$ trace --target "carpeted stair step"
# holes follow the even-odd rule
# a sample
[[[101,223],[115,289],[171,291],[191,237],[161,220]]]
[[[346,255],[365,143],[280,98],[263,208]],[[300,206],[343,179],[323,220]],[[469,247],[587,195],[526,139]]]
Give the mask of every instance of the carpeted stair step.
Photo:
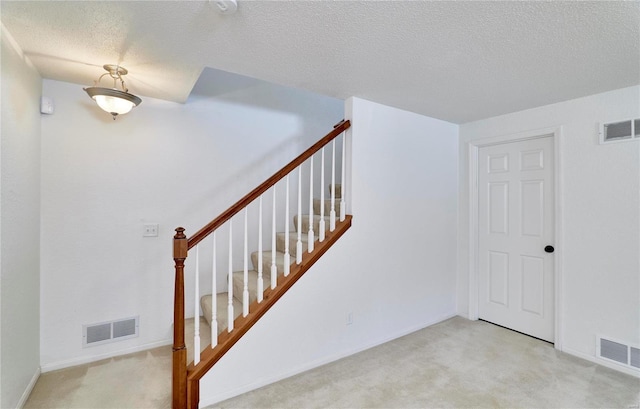
[[[233,293],[234,297],[242,302],[244,286],[244,271],[237,271],[233,273]],[[248,270],[248,279],[249,301],[250,304],[257,300],[257,296],[258,272],[254,270]],[[264,269],[263,274],[263,290],[270,286],[270,269]]]
[[[216,293],[217,318],[218,326],[218,334],[219,334],[228,328],[228,293]],[[211,325],[212,304],[212,295],[206,295],[201,298],[201,306],[203,313],[203,315],[207,322]],[[242,303],[234,296],[233,300],[234,312],[234,317],[236,318],[242,314]]]
[[[270,273],[271,271],[272,255],[271,251],[263,251],[263,274],[268,271]],[[284,273],[285,258],[285,254],[281,252],[276,252],[276,261],[277,271],[279,275]],[[253,252],[251,255],[251,260],[255,269],[258,265],[258,252]],[[289,265],[295,262],[295,258],[290,256],[288,261]]]
[[[335,195],[336,199],[340,199],[341,197],[341,184],[336,184],[335,187]],[[328,197],[330,197],[331,193],[331,184],[329,184],[328,187]]]
[[[319,199],[314,199],[314,203],[313,207],[314,211],[314,215],[319,215],[320,213],[322,201]],[[324,216],[329,216],[331,209],[331,199],[325,199],[324,204]],[[340,198],[336,198],[335,202],[335,206],[336,216],[340,216]]]
[[[289,252],[292,257],[295,257],[297,253],[297,232],[290,232],[289,243]],[[276,238],[276,247],[278,252],[285,253],[285,233],[283,232],[281,233],[277,233]],[[301,240],[302,244],[303,253],[308,251],[308,234],[302,234]]]
[[[302,215],[302,233],[308,233],[309,227],[309,215]],[[313,215],[313,227],[316,238],[319,231],[319,224],[321,217],[317,215]],[[324,216],[325,222],[325,231],[328,232],[330,227],[330,220],[329,215]],[[297,226],[297,221],[298,217],[297,214],[294,218],[294,226],[298,227]],[[336,224],[339,219],[339,214],[336,214]]]

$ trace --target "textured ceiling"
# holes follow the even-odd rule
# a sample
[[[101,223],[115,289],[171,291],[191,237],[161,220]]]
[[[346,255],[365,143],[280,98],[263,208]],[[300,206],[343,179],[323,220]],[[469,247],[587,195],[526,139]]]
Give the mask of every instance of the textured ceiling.
[[[640,1],[547,1],[487,1],[240,1],[237,14],[226,16],[217,13],[215,4],[205,1],[120,1],[42,2],[1,0],[0,17],[4,25],[45,78],[89,85],[101,74],[103,63],[120,63],[131,71],[126,79],[132,93],[184,103],[204,67],[210,67],[340,98],[355,96],[453,122],[460,123],[633,85],[640,83]]]

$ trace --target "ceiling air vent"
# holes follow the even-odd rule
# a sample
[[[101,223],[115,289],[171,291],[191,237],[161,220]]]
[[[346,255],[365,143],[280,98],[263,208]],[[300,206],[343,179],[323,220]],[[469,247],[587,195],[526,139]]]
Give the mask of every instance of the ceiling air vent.
[[[638,370],[640,369],[640,349],[617,340],[606,339],[599,336],[597,338],[597,351],[598,357],[606,360],[615,362],[624,366]]]
[[[640,119],[627,119],[629,120],[624,120],[606,123],[602,123],[600,126],[600,144],[605,143],[627,141],[640,140]]]
[[[94,346],[126,339],[137,337],[139,330],[139,317],[133,317],[131,318],[121,319],[112,321],[93,324],[83,325],[83,347]]]

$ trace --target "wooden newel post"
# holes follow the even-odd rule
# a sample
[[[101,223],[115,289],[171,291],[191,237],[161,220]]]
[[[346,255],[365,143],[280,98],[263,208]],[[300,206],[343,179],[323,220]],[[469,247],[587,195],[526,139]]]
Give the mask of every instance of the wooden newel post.
[[[177,227],[174,239],[175,284],[174,303],[174,323],[172,380],[172,409],[186,409],[187,405],[187,352],[185,343],[184,320],[185,313],[184,302],[184,264],[188,251],[188,240],[184,233],[185,229],[181,227]]]

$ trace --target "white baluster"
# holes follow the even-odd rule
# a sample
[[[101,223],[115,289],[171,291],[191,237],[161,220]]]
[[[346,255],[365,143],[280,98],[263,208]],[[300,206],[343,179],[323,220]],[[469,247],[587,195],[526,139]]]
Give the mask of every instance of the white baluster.
[[[233,241],[232,237],[233,235],[232,218],[229,221],[229,248],[228,271],[228,332],[232,331],[234,327],[234,317],[233,294],[233,264],[232,260],[233,256]]]
[[[272,253],[271,272],[270,270],[271,278],[271,289],[275,289],[277,284],[277,277],[276,254],[276,184],[273,187],[273,197],[272,220]]]
[[[325,214],[325,195],[324,191],[325,177],[325,148],[323,147],[321,151],[321,170],[320,193],[320,202],[321,204],[320,209],[319,232],[319,241],[323,242],[325,238],[325,222],[324,218]]]
[[[309,205],[309,220],[308,243],[308,251],[309,253],[313,252],[314,248],[314,242],[315,240],[313,226],[313,217],[314,213],[313,208],[313,186],[314,182],[313,177],[314,158],[315,157],[311,156],[310,161],[310,172]]]
[[[342,137],[342,148],[341,171],[341,189],[340,212],[340,221],[344,221],[346,217],[345,185],[346,165],[345,161],[346,155],[346,132],[343,132]]]
[[[258,303],[262,302],[263,300],[264,285],[263,280],[263,256],[262,219],[262,215],[263,199],[261,194],[259,201],[259,209],[258,232],[258,271],[257,294],[257,299]]]
[[[296,263],[299,264],[302,262],[302,164],[298,168],[298,219],[297,232],[296,255]]]
[[[197,365],[200,361],[200,334],[199,293],[199,277],[200,273],[199,262],[199,244],[196,247],[195,274],[195,293],[194,328],[194,365]]]
[[[244,240],[243,263],[243,316],[246,317],[249,312],[249,301],[248,278],[248,232],[247,225],[248,211],[248,207],[245,207],[244,212]]]
[[[217,306],[217,284],[216,280],[217,276],[217,264],[216,235],[217,231],[214,231],[212,240],[213,240],[212,250],[213,250],[212,275],[212,302],[211,325],[211,345],[212,349],[216,344],[217,346],[218,336]]]
[[[290,216],[290,195],[289,178],[288,174],[285,179],[286,186],[285,203],[285,251],[283,259],[284,267],[284,276],[288,276],[290,272],[290,266],[288,262],[290,255],[289,243],[290,237],[290,228],[289,224]]]
[[[330,231],[334,231],[335,227],[336,220],[335,203],[335,148],[335,138],[332,142],[332,158],[331,181],[331,191],[330,196],[331,200],[330,219]]]

